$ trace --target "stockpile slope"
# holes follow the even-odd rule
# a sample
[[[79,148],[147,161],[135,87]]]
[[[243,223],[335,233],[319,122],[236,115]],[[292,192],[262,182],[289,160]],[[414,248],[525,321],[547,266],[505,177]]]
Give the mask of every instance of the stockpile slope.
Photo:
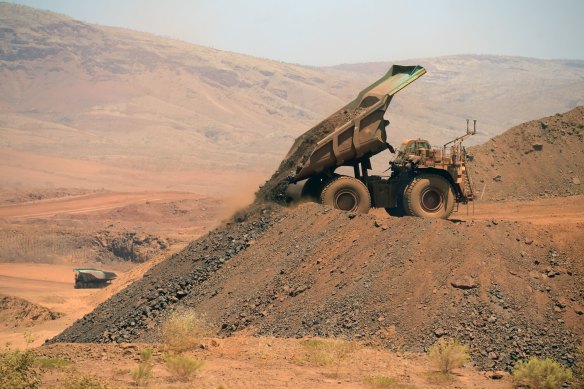
[[[573,348],[584,327],[582,317],[576,313],[582,303],[579,288],[584,279],[570,257],[555,246],[551,230],[508,221],[455,222],[367,215],[354,215],[327,209],[315,204],[305,204],[296,209],[268,209],[242,217],[242,222],[228,225],[191,244],[188,248],[152,269],[145,277],[103,304],[51,341],[69,342],[155,341],[158,337],[158,324],[170,311],[180,307],[191,307],[208,316],[220,334],[228,335],[244,330],[254,334],[288,337],[328,336],[358,339],[396,349],[421,351],[442,336],[456,337],[470,344],[473,359],[482,367],[510,368],[516,360],[532,355],[548,356],[573,364]]]
[[[512,128],[479,146],[470,149],[475,158],[469,165],[474,179],[475,186],[483,200],[530,199],[541,197],[575,195],[584,193],[584,106],[580,106],[568,112],[527,122]]]

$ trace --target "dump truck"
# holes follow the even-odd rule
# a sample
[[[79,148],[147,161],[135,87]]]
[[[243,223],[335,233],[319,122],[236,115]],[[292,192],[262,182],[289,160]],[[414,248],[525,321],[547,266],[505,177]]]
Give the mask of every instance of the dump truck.
[[[75,278],[74,289],[89,288],[102,288],[108,286],[111,282],[113,280],[117,278],[116,274],[112,272],[103,271],[95,268],[74,268]]]
[[[422,66],[407,66],[393,65],[385,75],[358,94],[357,98],[345,107],[345,112],[351,112],[346,121],[316,143],[308,159],[297,167],[294,175],[288,177],[290,183],[295,184],[303,181],[302,195],[337,209],[354,212],[367,213],[371,207],[385,208],[388,213],[395,216],[406,215],[430,218],[448,218],[458,204],[466,204],[474,199],[470,174],[466,168],[467,155],[462,143],[465,138],[476,133],[476,119],[471,130],[468,119],[466,133],[438,148],[432,147],[426,139],[407,140],[398,148],[396,158],[390,162],[391,173],[385,177],[368,174],[371,169],[371,157],[386,150],[394,154],[396,150],[387,141],[387,127],[389,123],[384,116],[395,94],[427,72]],[[343,166],[353,167],[353,176],[337,174],[336,170]]]

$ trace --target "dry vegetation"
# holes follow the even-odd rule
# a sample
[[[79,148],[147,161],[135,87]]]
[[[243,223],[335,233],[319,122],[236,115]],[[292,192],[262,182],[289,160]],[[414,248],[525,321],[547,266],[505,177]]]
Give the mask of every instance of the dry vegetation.
[[[518,362],[513,371],[513,376],[518,383],[526,384],[533,389],[554,389],[558,388],[564,383],[568,381],[572,378],[572,371],[562,366],[557,362],[548,358],[542,360],[536,357],[532,357],[527,361],[522,361]]]
[[[438,370],[443,373],[449,373],[454,369],[461,367],[470,360],[468,346],[461,344],[457,339],[440,339],[437,343],[431,346],[428,351],[428,356]]]
[[[214,338],[202,340],[205,346],[180,354],[181,358],[170,358],[163,345],[152,345],[152,370],[146,386],[158,388],[188,388],[192,387],[215,388],[222,384],[225,388],[238,387],[271,388],[278,387],[336,388],[341,387],[370,388],[426,388],[429,384],[428,372],[432,368],[423,354],[398,354],[353,343],[348,349],[353,350],[346,354],[347,346],[330,339],[307,339],[301,340],[237,336],[223,339]],[[136,360],[140,358],[141,350],[150,346],[141,344],[98,345],[81,344],[56,344],[38,349],[43,356],[71,360],[72,364],[59,368],[46,369],[40,374],[44,387],[57,387],[73,373],[95,374],[93,379],[113,387],[131,387],[137,384],[131,373],[137,368]],[[458,372],[454,379],[440,384],[445,388],[464,387],[474,387],[498,389],[508,388],[510,383],[490,380],[472,368],[464,368]],[[315,353],[324,357],[312,358]]]
[[[398,380],[397,379],[393,377],[389,377],[385,376],[376,375],[374,376],[370,376],[365,379],[365,382],[376,388],[387,388],[396,386],[398,384]]]
[[[340,368],[343,363],[350,360],[351,355],[359,348],[358,343],[341,340],[330,339],[326,340],[318,339],[310,339],[300,342],[306,351],[304,355],[295,358],[299,364],[307,364],[321,367],[332,368],[332,377],[338,377]]]
[[[73,370],[66,375],[62,382],[55,386],[51,386],[51,389],[121,389],[121,387],[113,386],[107,383],[92,375]]]
[[[4,389],[38,388],[40,384],[38,373],[34,368],[35,364],[35,352],[29,349],[24,350],[13,350],[7,346],[2,350],[0,350],[0,387]]]
[[[171,313],[161,326],[161,337],[165,348],[168,353],[175,354],[179,354],[193,349],[200,345],[201,341],[204,336],[208,335],[210,331],[208,322],[205,316],[189,309],[182,309]]]
[[[198,360],[188,355],[168,355],[165,360],[165,366],[169,371],[177,380],[182,381],[189,381],[196,376],[196,375],[204,365],[204,361]]]
[[[139,354],[140,354],[140,360],[139,364],[132,372],[132,377],[134,382],[136,386],[141,387],[147,386],[150,379],[152,375],[153,361],[152,359],[153,351],[151,347],[146,348],[141,350]]]

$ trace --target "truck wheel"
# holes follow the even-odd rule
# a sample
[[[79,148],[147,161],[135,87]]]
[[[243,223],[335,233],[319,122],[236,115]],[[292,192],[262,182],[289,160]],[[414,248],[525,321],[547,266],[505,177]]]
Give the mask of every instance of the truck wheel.
[[[398,217],[402,217],[407,215],[404,209],[403,205],[400,204],[400,206],[393,208],[385,208],[386,212],[391,216]]]
[[[398,191],[397,204],[398,205],[394,208],[385,208],[386,212],[391,216],[398,217],[408,216],[411,215],[407,212],[405,208],[404,197],[405,186],[401,186]]]
[[[353,212],[366,213],[371,209],[371,197],[367,188],[362,182],[355,178],[347,176],[339,176],[328,183],[321,192],[321,203],[336,209]]]
[[[308,199],[318,201],[320,198],[321,192],[323,188],[326,183],[324,179],[320,176],[316,176],[308,179],[305,183],[302,189],[301,194],[302,199]]]
[[[405,212],[413,216],[428,218],[441,218],[445,219],[449,217],[453,210],[455,201],[454,193],[451,185],[446,179],[438,175],[432,174],[423,174],[413,179],[404,192],[404,204]]]

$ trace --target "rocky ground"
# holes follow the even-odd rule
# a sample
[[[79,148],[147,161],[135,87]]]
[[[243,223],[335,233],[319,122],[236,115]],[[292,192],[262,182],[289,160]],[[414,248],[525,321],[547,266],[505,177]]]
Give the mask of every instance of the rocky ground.
[[[0,295],[0,325],[5,328],[31,327],[47,321],[55,320],[61,317],[61,313],[53,311],[47,308],[17,297],[11,296]]]
[[[350,344],[350,351],[345,357],[335,360],[330,364],[322,365],[311,360],[309,351],[303,345],[303,340],[261,337],[235,336],[223,339],[215,338],[204,339],[202,347],[188,355],[205,362],[201,370],[192,380],[177,380],[166,368],[164,362],[164,349],[159,345],[154,345],[154,365],[148,387],[165,388],[215,388],[219,387],[236,388],[268,388],[281,387],[304,388],[373,388],[385,387],[370,380],[376,377],[383,377],[391,388],[426,388],[430,387],[495,389],[512,387],[511,378],[505,373],[482,373],[470,366],[456,370],[450,377],[437,374],[435,368],[425,355],[406,353],[391,353],[386,350],[367,347],[356,342]],[[68,343],[43,346],[35,350],[40,357],[69,361],[69,365],[57,368],[46,368],[40,373],[44,388],[60,387],[74,378],[88,376],[116,387],[133,387],[132,372],[139,363],[139,351],[152,345],[129,343],[101,345]]]
[[[140,193],[98,192],[84,193],[79,190],[49,189],[9,190],[5,188],[0,191],[0,225],[0,244],[4,248],[0,253],[0,262],[83,263],[102,263],[125,262],[130,264],[141,263],[178,247],[182,248],[193,239],[203,234],[221,218],[220,200],[190,193],[178,192],[148,192]]]

